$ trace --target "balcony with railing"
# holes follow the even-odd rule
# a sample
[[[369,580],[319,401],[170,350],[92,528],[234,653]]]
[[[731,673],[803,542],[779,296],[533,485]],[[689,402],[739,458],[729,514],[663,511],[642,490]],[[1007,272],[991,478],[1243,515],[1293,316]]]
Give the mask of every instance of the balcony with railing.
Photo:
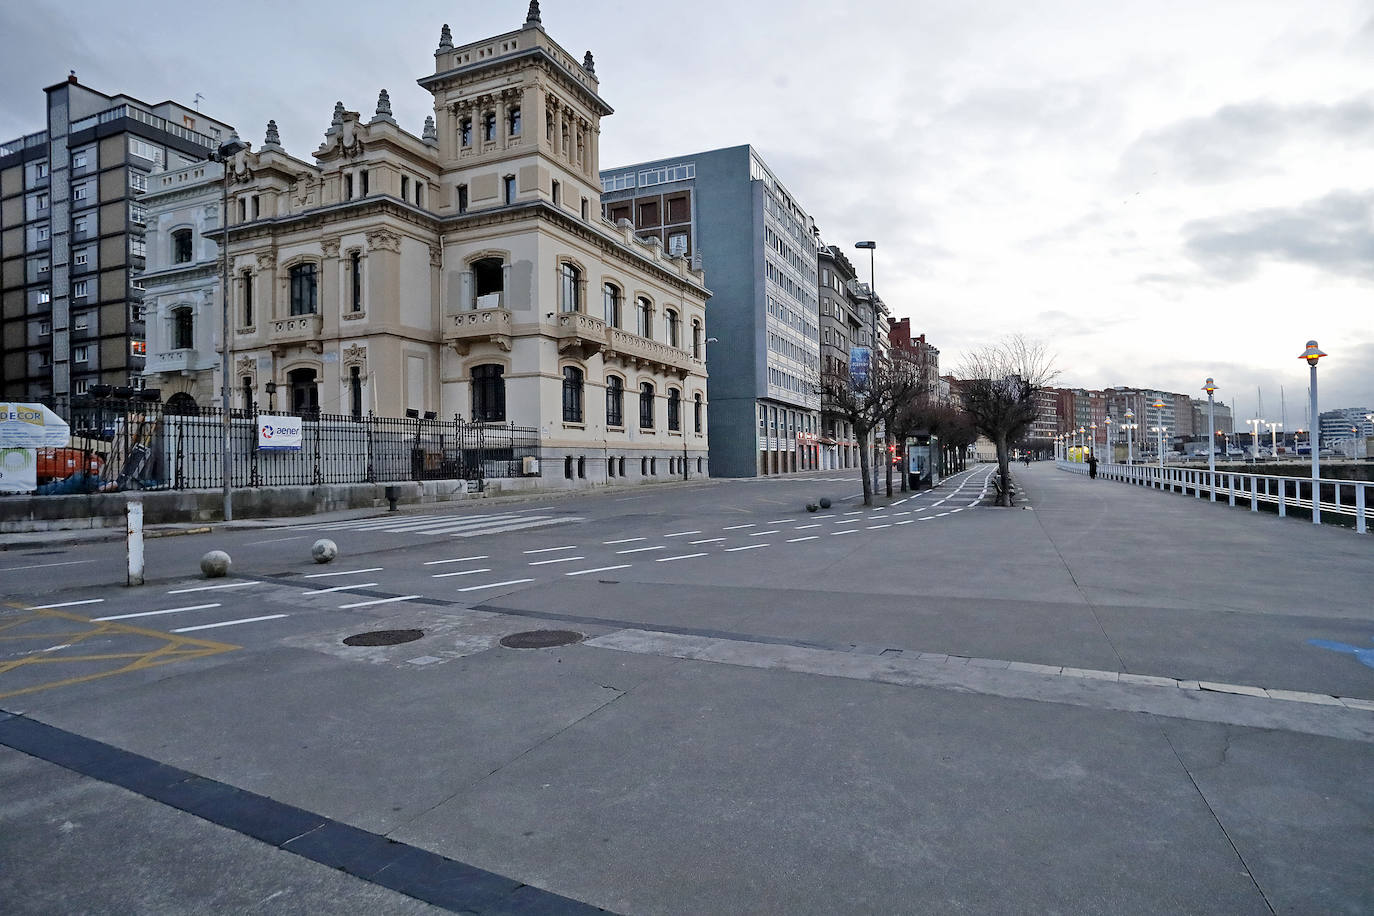
[[[48,135],[46,131],[40,131],[0,144],[0,159],[23,151],[28,148],[46,145],[48,141]]]
[[[124,118],[128,118],[139,122],[210,150],[218,149],[220,143],[213,138],[169,121],[128,104],[123,104],[75,122],[71,126],[71,132],[75,133]]]
[[[557,316],[555,335],[557,339],[560,353],[578,350],[582,358],[605,348],[608,342],[606,323],[602,320],[580,312],[565,312]]]
[[[454,348],[459,355],[467,355],[473,343],[493,343],[508,353],[512,346],[512,317],[509,309],[487,308],[459,312],[448,315],[443,325],[443,341]]]
[[[269,342],[272,346],[306,345],[317,352],[322,350],[323,319],[321,314],[304,314],[274,320],[270,323]]]
[[[666,371],[676,373],[684,376],[690,372],[692,360],[690,353],[664,343],[646,338],[618,328],[608,328],[607,333],[607,349],[606,356],[636,363],[646,363]]]
[[[151,373],[177,374],[212,368],[218,363],[213,354],[203,354],[194,348],[183,348],[149,353],[145,366],[145,371]]]

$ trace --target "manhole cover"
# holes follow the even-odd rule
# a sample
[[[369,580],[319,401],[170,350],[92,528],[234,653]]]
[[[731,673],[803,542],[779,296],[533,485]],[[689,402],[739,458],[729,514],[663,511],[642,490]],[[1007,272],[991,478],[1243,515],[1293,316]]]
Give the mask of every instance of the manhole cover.
[[[423,631],[416,629],[400,629],[398,630],[387,630],[371,631],[353,635],[345,638],[342,643],[351,646],[387,646],[401,644],[417,640],[423,637]]]
[[[536,630],[511,634],[501,639],[500,644],[506,648],[519,649],[533,649],[553,647],[575,643],[580,641],[584,638],[583,634],[572,631],[560,630]]]

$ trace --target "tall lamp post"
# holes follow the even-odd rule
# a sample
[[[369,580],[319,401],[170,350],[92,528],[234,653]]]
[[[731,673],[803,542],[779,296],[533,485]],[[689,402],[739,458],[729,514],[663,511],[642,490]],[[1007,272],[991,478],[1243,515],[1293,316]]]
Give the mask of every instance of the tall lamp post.
[[[1127,444],[1127,465],[1133,465],[1133,430],[1137,429],[1139,425],[1134,422],[1134,415],[1133,411],[1127,410],[1124,415],[1124,421],[1121,425],[1126,434]]]
[[[220,214],[222,237],[220,246],[221,274],[221,374],[222,447],[221,461],[223,520],[232,521],[232,467],[230,397],[230,376],[232,365],[229,312],[229,235],[228,228],[229,218],[228,195],[230,176],[230,160],[249,146],[239,138],[236,131],[231,131],[229,138],[210,154],[209,158],[222,164],[222,204]]]
[[[1151,427],[1151,431],[1155,431],[1157,435],[1158,462],[1161,469],[1164,465],[1163,438],[1163,434],[1166,428],[1163,423],[1163,409],[1165,405],[1162,399],[1158,399],[1150,405],[1155,411],[1157,427]]]
[[[1208,427],[1209,431],[1208,462],[1210,489],[1210,499],[1215,502],[1215,455],[1216,435],[1214,401],[1214,395],[1218,387],[1215,383],[1213,378],[1208,377],[1202,389],[1207,392],[1208,400]]]
[[[870,257],[870,302],[872,313],[872,334],[871,345],[875,361],[878,354],[878,315],[875,274],[875,259],[876,241],[872,240],[855,242],[855,249],[868,250]],[[875,454],[873,464],[873,486],[876,493],[878,485],[878,462],[876,453],[878,449],[876,426],[872,434],[874,438],[872,447]]]
[[[1258,456],[1259,441],[1258,437],[1261,431],[1261,427],[1266,424],[1266,420],[1259,418],[1255,418],[1247,421],[1247,425],[1252,425],[1252,459],[1257,462]]]
[[[1282,424],[1277,422],[1268,422],[1271,434],[1271,454],[1275,461],[1278,462],[1277,443],[1277,431],[1282,428]]]
[[[1090,423],[1090,439],[1089,454],[1096,454],[1096,434],[1097,426],[1096,422]]]
[[[1310,369],[1310,420],[1309,439],[1311,455],[1312,499],[1312,519],[1314,524],[1320,524],[1320,499],[1319,438],[1317,371],[1319,358],[1328,355],[1320,350],[1315,340],[1309,340],[1304,351],[1299,358],[1304,359],[1308,362]]]

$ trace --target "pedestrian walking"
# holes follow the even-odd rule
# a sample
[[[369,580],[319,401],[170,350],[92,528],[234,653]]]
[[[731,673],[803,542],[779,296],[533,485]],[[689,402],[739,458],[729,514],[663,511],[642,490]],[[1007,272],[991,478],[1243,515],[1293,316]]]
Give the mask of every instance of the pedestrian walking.
[[[1098,462],[1095,454],[1090,452],[1088,459],[1088,466],[1090,479],[1096,479]]]

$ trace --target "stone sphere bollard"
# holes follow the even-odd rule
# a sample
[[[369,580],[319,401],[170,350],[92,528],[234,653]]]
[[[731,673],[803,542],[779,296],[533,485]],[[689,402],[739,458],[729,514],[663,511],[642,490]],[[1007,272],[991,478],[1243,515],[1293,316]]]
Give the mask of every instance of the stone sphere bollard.
[[[337,557],[338,553],[338,549],[336,543],[331,540],[322,538],[316,541],[312,547],[311,554],[314,561],[319,564],[329,563]]]
[[[819,500],[819,504],[821,508],[830,508],[832,504],[830,499],[827,497],[823,497]]]
[[[200,561],[200,567],[204,575],[208,578],[215,578],[224,577],[229,570],[232,561],[228,553],[221,550],[211,550],[203,555]]]
[[[806,507],[807,511],[813,513],[818,511],[819,507],[817,503],[812,502],[807,504]]]

